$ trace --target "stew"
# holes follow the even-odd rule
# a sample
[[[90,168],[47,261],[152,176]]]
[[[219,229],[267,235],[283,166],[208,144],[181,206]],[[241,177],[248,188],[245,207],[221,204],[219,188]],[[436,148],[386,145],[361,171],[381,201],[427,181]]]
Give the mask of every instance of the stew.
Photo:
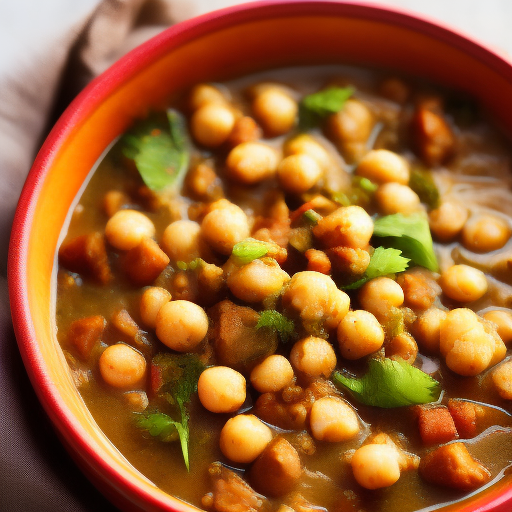
[[[275,70],[219,84],[199,84],[175,99],[168,111],[148,113],[110,148],[75,205],[57,257],[57,333],[79,391],[101,428],[134,466],[167,492],[208,511],[227,512],[262,510],[297,511],[413,511],[459,499],[504,477],[512,459],[512,361],[509,357],[512,334],[512,159],[507,143],[470,98],[411,79],[340,66]]]

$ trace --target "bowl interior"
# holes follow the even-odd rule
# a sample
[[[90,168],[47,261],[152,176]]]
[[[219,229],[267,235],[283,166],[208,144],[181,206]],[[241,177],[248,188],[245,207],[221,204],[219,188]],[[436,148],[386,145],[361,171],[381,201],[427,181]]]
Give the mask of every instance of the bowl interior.
[[[129,510],[191,510],[188,506],[163,493],[131,467],[99,430],[75,388],[55,336],[53,271],[57,245],[71,205],[90,171],[107,146],[128,127],[133,118],[166,104],[175,93],[197,82],[223,79],[266,68],[293,64],[338,63],[384,68],[417,76],[464,91],[480,99],[484,106],[507,131],[512,132],[512,65],[498,55],[459,35],[411,16],[386,9],[348,3],[306,2],[260,2],[213,13],[171,28],[128,55],[83,91],[58,122],[37,157],[22,194],[14,224],[9,266],[11,303],[17,337],[26,366],[40,399],[63,440],[86,473],[120,507]],[[511,495],[509,479],[504,479],[484,496],[469,499],[456,510],[487,510],[488,505]]]

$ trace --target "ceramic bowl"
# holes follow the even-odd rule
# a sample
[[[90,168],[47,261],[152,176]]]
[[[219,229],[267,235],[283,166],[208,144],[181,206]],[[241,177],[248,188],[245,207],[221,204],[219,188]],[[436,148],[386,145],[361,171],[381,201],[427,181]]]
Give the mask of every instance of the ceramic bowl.
[[[468,93],[477,98],[505,130],[512,132],[512,64],[505,57],[450,29],[410,14],[360,3],[324,1],[263,1],[226,9],[193,19],[172,27],[131,52],[90,84],[72,103],[55,126],[37,156],[22,193],[14,222],[9,264],[10,296],[13,320],[22,357],[37,394],[63,442],[83,471],[114,504],[126,511],[189,511],[193,508],[159,490],[129,464],[99,429],[76,390],[56,338],[55,313],[55,265],[57,244],[71,205],[90,171],[109,144],[128,127],[133,118],[164,104],[173,93],[200,81],[213,81],[271,67],[300,64],[339,63],[385,68],[424,78]],[[506,476],[498,484],[446,510],[477,511],[512,510],[512,480]]]

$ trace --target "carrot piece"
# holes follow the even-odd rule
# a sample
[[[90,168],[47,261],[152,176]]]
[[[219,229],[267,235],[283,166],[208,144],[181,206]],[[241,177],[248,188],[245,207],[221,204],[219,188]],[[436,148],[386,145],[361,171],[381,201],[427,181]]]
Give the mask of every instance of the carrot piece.
[[[461,438],[468,439],[475,437],[477,434],[477,425],[476,423],[479,406],[473,403],[455,399],[450,399],[447,404],[449,411],[453,418],[454,423]]]
[[[59,249],[59,262],[62,266],[71,271],[86,277],[90,277],[101,284],[105,284],[112,280],[112,275],[108,260],[104,238],[101,233],[97,232],[79,236],[69,241],[64,242]]]
[[[458,442],[442,446],[432,451],[422,458],[419,467],[419,474],[428,482],[446,487],[466,491],[471,491],[487,483],[490,479],[490,472],[479,462],[472,457],[463,443]]]
[[[433,407],[425,406],[417,406],[416,410],[418,415],[418,423],[421,439],[425,445],[429,445],[445,443],[456,439],[458,435],[453,418],[446,406],[437,406]]]
[[[112,315],[111,322],[117,329],[130,338],[134,339],[139,331],[139,327],[126,310],[122,309]]]
[[[89,359],[92,350],[101,337],[106,325],[106,321],[104,317],[100,315],[90,317],[82,318],[74,321],[70,326],[68,333],[68,339],[77,351],[81,359],[85,360]]]
[[[154,240],[145,237],[138,245],[127,252],[124,258],[123,265],[124,270],[129,280],[135,285],[142,286],[152,284],[169,263],[170,259]]]
[[[322,273],[328,275],[331,270],[331,262],[329,258],[325,252],[319,250],[313,249],[308,249],[305,253],[305,255],[308,260],[307,271],[314,271]]]

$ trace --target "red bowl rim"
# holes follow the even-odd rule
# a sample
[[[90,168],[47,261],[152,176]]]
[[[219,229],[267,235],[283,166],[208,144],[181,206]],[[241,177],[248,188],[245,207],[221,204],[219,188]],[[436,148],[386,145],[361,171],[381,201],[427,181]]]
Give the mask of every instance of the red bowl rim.
[[[189,511],[190,507],[172,496],[165,500],[143,491],[122,475],[115,473],[89,443],[83,429],[75,418],[66,408],[54,383],[48,378],[32,322],[27,296],[26,265],[32,221],[41,188],[57,153],[77,122],[85,118],[119,86],[142,69],[174,49],[205,34],[239,23],[261,19],[284,17],[290,15],[326,14],[385,22],[395,26],[411,29],[446,43],[476,58],[512,83],[512,60],[495,49],[487,46],[458,30],[422,15],[405,10],[366,2],[327,0],[264,0],[234,6],[205,14],[174,25],[128,53],[84,88],[71,103],[54,126],[36,157],[21,193],[13,223],[9,250],[8,275],[11,312],[19,348],[26,368],[39,399],[64,443],[85,466],[85,470],[93,468],[93,474],[109,475],[108,486],[124,497],[137,496],[150,506],[164,510]],[[488,492],[466,510],[488,510],[512,499],[512,486],[502,493]]]

